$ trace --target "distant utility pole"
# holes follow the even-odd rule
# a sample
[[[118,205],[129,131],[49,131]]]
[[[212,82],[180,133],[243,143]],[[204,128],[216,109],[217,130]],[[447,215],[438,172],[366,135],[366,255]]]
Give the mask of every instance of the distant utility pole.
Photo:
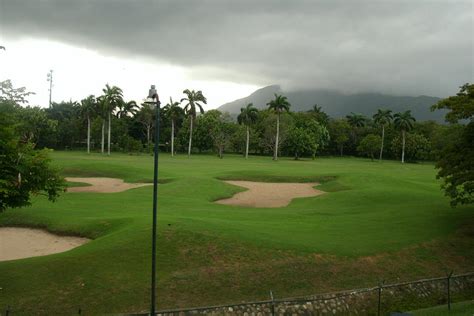
[[[48,74],[47,75],[47,80],[50,84],[49,89],[49,106],[51,109],[52,103],[52,96],[53,78],[53,70],[50,70]]]

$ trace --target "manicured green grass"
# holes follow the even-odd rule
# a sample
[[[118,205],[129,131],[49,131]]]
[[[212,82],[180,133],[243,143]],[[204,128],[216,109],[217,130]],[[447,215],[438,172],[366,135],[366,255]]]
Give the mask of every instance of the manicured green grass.
[[[269,289],[280,297],[315,293],[377,284],[379,280],[394,281],[441,275],[449,268],[459,272],[467,272],[474,267],[473,207],[450,208],[435,178],[436,171],[432,164],[403,164],[386,161],[381,163],[363,159],[330,158],[302,161],[283,159],[276,162],[267,157],[250,157],[247,161],[239,156],[226,156],[223,160],[210,156],[174,157],[164,154],[160,158],[160,174],[158,228],[158,303],[160,308],[215,304],[267,298]],[[80,307],[91,312],[121,312],[147,310],[148,306],[150,258],[152,187],[143,187],[120,193],[108,194],[86,193],[66,193],[54,204],[39,196],[29,208],[10,210],[0,215],[0,225],[44,227],[53,232],[68,233],[95,238],[89,244],[61,254],[0,263],[0,307],[11,305],[27,314],[34,310],[52,313]],[[322,182],[317,188],[329,192],[322,196],[296,199],[286,208],[249,208],[214,204],[215,199],[227,197],[244,189],[224,183],[220,179],[234,179],[281,182],[285,181]],[[128,182],[143,182],[152,180],[153,157],[147,155],[135,156],[114,154],[110,157],[71,152],[54,152],[54,163],[62,167],[65,176],[90,176],[123,178]]]
[[[451,304],[451,310],[448,310],[447,305],[438,306],[430,308],[422,309],[410,312],[414,316],[442,316],[446,315],[453,316],[470,316],[474,315],[474,301],[466,301],[468,302],[463,302]]]

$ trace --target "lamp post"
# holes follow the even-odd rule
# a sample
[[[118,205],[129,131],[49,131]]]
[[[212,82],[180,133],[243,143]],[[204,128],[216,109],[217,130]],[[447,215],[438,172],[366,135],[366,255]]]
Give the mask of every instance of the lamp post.
[[[49,108],[51,108],[52,104],[52,96],[53,78],[53,70],[50,70],[47,75],[47,80],[49,83]]]
[[[157,204],[158,182],[158,157],[159,135],[159,124],[160,104],[159,97],[155,88],[155,84],[150,87],[148,97],[144,103],[155,104],[156,117],[155,120],[155,133],[154,156],[154,171],[153,194],[153,216],[152,239],[152,260],[151,283],[151,302],[150,315],[155,316],[156,298],[156,244],[157,222]]]

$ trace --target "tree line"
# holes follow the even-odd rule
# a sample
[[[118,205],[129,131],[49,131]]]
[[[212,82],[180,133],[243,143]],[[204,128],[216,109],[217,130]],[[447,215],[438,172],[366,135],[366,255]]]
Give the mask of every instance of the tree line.
[[[448,127],[433,121],[417,122],[410,112],[396,113],[382,107],[371,118],[352,112],[344,118],[331,118],[317,104],[308,112],[291,112],[291,105],[285,96],[277,95],[267,103],[267,109],[259,110],[252,104],[243,104],[239,115],[235,117],[217,110],[204,111],[207,100],[203,92],[185,89],[179,102],[170,98],[160,112],[160,149],[171,154],[184,153],[190,155],[194,152],[206,153],[215,152],[221,159],[225,153],[240,153],[246,158],[250,155],[271,155],[276,160],[280,155],[291,156],[297,159],[319,155],[349,155],[382,159],[387,158],[404,161],[434,160],[444,132]],[[28,92],[13,88],[8,80],[1,85],[12,102],[11,110],[16,114],[19,124],[23,125],[22,138],[33,143],[39,148],[70,149],[85,149],[89,153],[94,150],[109,155],[114,151],[134,153],[151,152],[154,142],[152,138],[156,119],[154,105],[124,100],[122,88],[106,84],[100,96],[89,95],[79,102],[67,101],[52,104],[51,108],[43,108],[26,105]]]

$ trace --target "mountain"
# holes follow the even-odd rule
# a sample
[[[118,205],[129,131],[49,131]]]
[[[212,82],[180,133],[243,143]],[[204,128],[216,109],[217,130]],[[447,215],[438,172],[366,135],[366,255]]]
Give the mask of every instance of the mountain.
[[[271,85],[257,90],[248,96],[225,104],[219,107],[218,110],[222,112],[228,112],[232,114],[236,114],[240,113],[240,108],[245,106],[249,103],[254,103],[252,104],[259,109],[267,108],[266,103],[273,98],[275,93],[280,94],[284,93],[278,85]]]
[[[345,94],[337,91],[317,89],[312,90],[290,91],[284,91],[277,85],[272,85],[257,90],[248,96],[225,104],[219,107],[218,110],[232,114],[236,114],[240,113],[240,108],[249,103],[253,103],[258,109],[263,109],[267,108],[266,103],[273,99],[275,93],[287,96],[290,103],[292,111],[308,111],[317,103],[329,116],[337,118],[344,117],[352,112],[362,114],[370,117],[379,109],[391,109],[394,113],[410,110],[415,118],[420,121],[429,120],[444,122],[444,118],[445,112],[441,111],[430,112],[430,106],[438,102],[440,98],[428,96],[395,96],[378,93],[367,93]]]

